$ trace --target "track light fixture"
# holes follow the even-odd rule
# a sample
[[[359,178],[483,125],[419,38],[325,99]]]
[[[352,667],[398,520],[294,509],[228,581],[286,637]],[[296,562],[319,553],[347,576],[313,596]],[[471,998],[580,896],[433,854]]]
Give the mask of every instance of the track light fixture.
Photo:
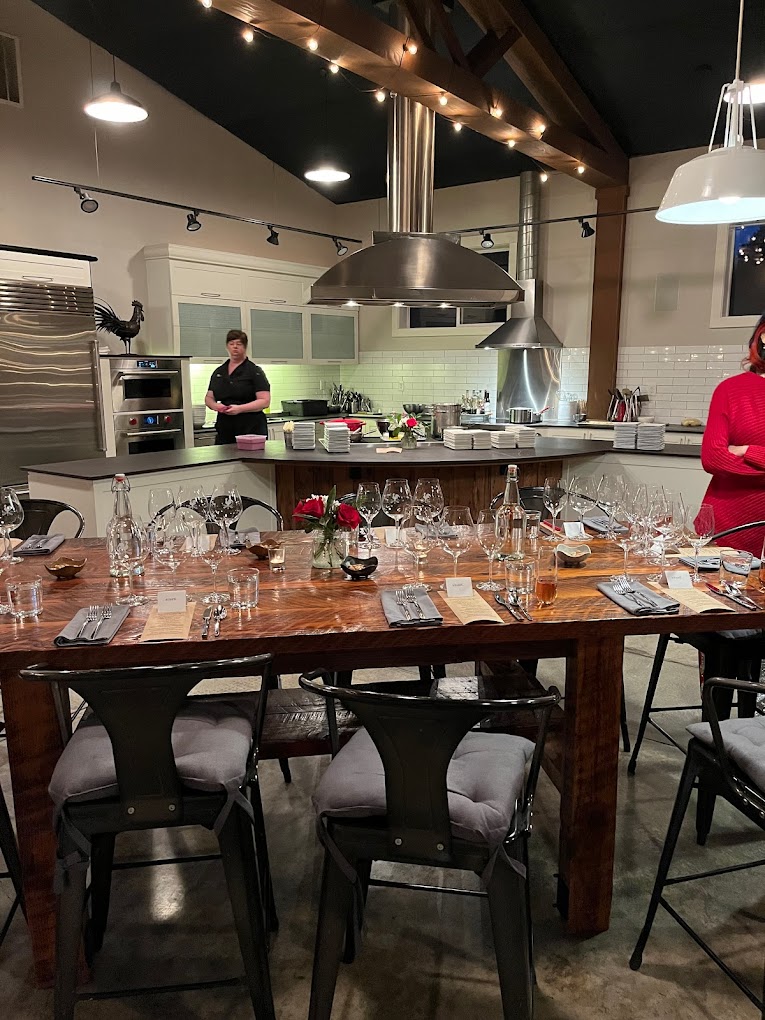
[[[581,226],[581,237],[586,239],[591,237],[595,234],[595,230],[589,223],[586,219],[583,218],[578,221]]]
[[[495,243],[492,237],[491,233],[481,229],[480,233],[482,238],[480,243],[481,247],[485,249],[489,249],[493,247]]]
[[[195,209],[187,214],[187,224],[186,229],[190,232],[195,232],[201,229],[202,225],[198,218],[198,213]]]
[[[74,190],[77,196],[80,200],[80,206],[82,212],[89,213],[94,213],[99,207],[98,201],[90,197],[87,192],[79,187],[75,187]]]
[[[267,243],[277,246],[279,245],[279,234],[274,230],[273,226],[269,225],[268,228],[270,232],[268,238],[266,239]]]
[[[333,237],[332,239],[336,247],[337,255],[341,257],[348,253],[348,249],[347,245],[343,244],[337,237]]]

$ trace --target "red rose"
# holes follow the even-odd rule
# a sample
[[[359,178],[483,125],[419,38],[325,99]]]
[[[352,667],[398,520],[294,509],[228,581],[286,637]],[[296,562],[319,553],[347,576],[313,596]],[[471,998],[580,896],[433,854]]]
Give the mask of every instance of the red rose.
[[[310,517],[321,518],[324,514],[324,501],[320,498],[316,497],[300,502],[293,512],[293,517]]]
[[[416,418],[410,417],[405,421],[405,425],[409,428],[412,429],[416,427],[418,423]]]
[[[358,526],[360,522],[360,516],[357,510],[353,507],[342,502],[338,507],[337,514],[337,518],[338,526],[346,528],[352,529]]]

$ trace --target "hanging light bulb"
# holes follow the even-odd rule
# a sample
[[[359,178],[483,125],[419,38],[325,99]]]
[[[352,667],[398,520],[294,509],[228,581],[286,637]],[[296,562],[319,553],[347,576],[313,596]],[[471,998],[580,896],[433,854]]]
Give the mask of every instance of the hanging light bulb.
[[[200,1],[202,5],[205,9],[210,9],[212,6],[212,0],[200,0]]]
[[[336,237],[333,237],[332,239],[336,247],[337,255],[342,257],[348,253],[348,247],[343,243]]]
[[[194,210],[187,214],[187,224],[186,229],[190,232],[195,232],[201,229],[202,225],[198,218],[198,211]]]
[[[507,144],[508,148],[513,149],[516,145],[516,140],[514,139],[508,139]]]
[[[314,53],[318,48],[318,40],[314,37],[310,37],[307,42],[307,47]]]
[[[501,118],[503,111],[501,107],[495,105],[491,107],[490,112],[491,116],[495,118]]]
[[[114,123],[137,123],[147,119],[148,113],[141,103],[123,93],[119,84],[116,79],[116,61],[112,54],[113,70],[113,79],[109,91],[93,99],[85,105],[84,112],[89,116],[98,120]]]
[[[99,207],[98,201],[90,197],[84,190],[77,186],[73,189],[80,200],[80,207],[82,212],[89,213],[94,213]]]
[[[408,39],[404,46],[405,51],[412,55],[416,55],[418,48],[416,43],[413,39]]]
[[[580,164],[579,164],[576,169],[577,174],[582,175],[585,173],[585,169],[584,165]]]
[[[248,27],[242,30],[242,37],[248,44],[253,42],[255,37],[255,32],[250,28]]]
[[[448,103],[448,98],[446,94],[442,92],[439,97],[438,101],[440,106],[445,107]]]
[[[493,247],[495,243],[490,233],[482,229],[480,232],[482,238],[480,243],[481,247],[485,249],[489,249]]]
[[[463,126],[460,122],[456,121],[454,121],[452,127],[453,125],[453,130],[458,133],[461,132]]]
[[[541,183],[545,183],[548,181],[549,177],[548,173],[544,171],[541,171],[539,177],[540,177],[540,181]]]
[[[348,180],[350,177],[350,173],[328,165],[324,165],[304,172],[304,177],[311,181],[323,183],[336,183]]]
[[[384,89],[378,89],[375,93],[375,98],[377,102],[382,103],[386,101],[387,95]]]
[[[277,246],[279,245],[279,234],[274,230],[273,226],[269,225],[268,228],[270,233],[266,240],[270,244]]]
[[[337,74],[340,70],[339,66],[334,62],[329,62],[329,72],[333,74]]]
[[[547,125],[544,123],[540,123],[537,128],[539,134],[542,135],[546,130]]]

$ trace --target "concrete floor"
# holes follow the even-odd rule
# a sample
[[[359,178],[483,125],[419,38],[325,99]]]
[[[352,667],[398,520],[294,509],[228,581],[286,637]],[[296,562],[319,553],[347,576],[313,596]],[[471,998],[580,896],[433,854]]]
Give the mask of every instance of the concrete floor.
[[[641,973],[632,973],[627,962],[642,921],[682,763],[681,754],[651,736],[644,746],[636,778],[628,779],[624,754],[620,778],[614,906],[610,931],[589,941],[569,938],[554,907],[558,795],[544,776],[540,784],[531,854],[537,976],[536,1020],[570,1020],[670,1018],[674,1020],[756,1020],[759,1014],[667,915],[659,915]],[[380,889],[370,891],[364,947],[355,964],[341,969],[332,1020],[453,1020],[502,1016],[486,903],[469,898]],[[219,862],[117,872],[115,876],[110,927],[94,972],[94,987],[100,989],[237,975],[241,967]],[[277,1016],[282,1020],[303,1020],[307,1014],[321,860],[308,799],[325,765],[323,760],[294,761],[292,786],[285,786],[275,762],[262,765],[265,808],[281,929],[270,954]],[[758,871],[752,871],[674,889],[672,899],[708,936],[725,959],[755,987],[762,986],[765,896]],[[246,993],[239,987],[189,993],[81,1003],[77,1020],[146,1020],[173,1015],[184,1020],[236,1020],[253,1016]],[[18,914],[0,951],[0,1018],[39,1020],[52,1016],[52,995],[31,984],[28,938],[23,918]],[[676,860],[684,870],[697,870],[762,857],[762,832],[721,804],[707,849],[696,848],[689,816]],[[125,859],[183,850],[197,852],[215,849],[207,833],[185,830],[118,841],[118,855]],[[698,693],[694,656],[689,650],[672,645],[661,685],[662,703],[693,703]],[[631,730],[636,728],[656,639],[630,640],[625,668]],[[543,662],[539,676],[562,687],[562,662]],[[666,717],[670,731],[680,734],[691,715]],[[0,777],[7,794],[8,772],[4,744],[0,744]],[[0,882],[0,919],[10,899],[10,882]]]

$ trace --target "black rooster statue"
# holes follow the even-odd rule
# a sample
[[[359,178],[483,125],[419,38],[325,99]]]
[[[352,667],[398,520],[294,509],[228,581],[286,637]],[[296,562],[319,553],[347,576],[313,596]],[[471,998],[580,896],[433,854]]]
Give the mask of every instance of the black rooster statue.
[[[130,354],[131,340],[136,337],[140,330],[140,324],[144,321],[143,306],[141,302],[132,300],[133,312],[130,320],[120,320],[110,305],[100,302],[95,302],[95,317],[97,330],[104,330],[117,336],[123,341],[127,354]]]

